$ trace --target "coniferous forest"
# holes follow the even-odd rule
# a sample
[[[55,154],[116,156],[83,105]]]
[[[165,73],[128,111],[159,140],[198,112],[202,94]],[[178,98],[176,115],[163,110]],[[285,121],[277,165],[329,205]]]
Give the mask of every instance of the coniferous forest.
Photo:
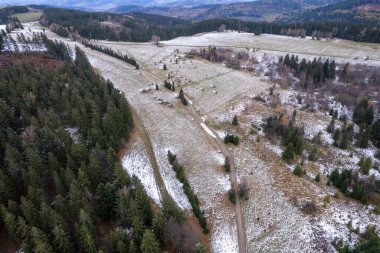
[[[0,249],[22,248],[23,252],[97,252],[101,249],[105,252],[160,252],[164,247],[164,228],[166,221],[178,211],[169,201],[154,216],[150,201],[143,187],[136,177],[130,178],[123,169],[116,154],[128,138],[133,125],[130,108],[123,95],[113,87],[112,83],[104,80],[93,71],[84,53],[77,47],[75,60],[65,57],[70,54],[69,49],[62,50],[62,44],[46,40],[48,44],[48,53],[0,53],[0,233],[5,240],[0,243]]]
[[[256,33],[277,34],[292,36],[312,36],[317,39],[324,38],[338,38],[364,42],[372,42],[376,43],[380,42],[380,29],[376,24],[362,23],[357,24],[345,20],[333,21],[326,20],[326,21],[313,20],[306,22],[293,23],[275,22],[271,23],[265,22],[247,22],[234,19],[212,19],[196,22],[192,22],[174,18],[163,17],[158,15],[141,13],[131,13],[127,15],[116,14],[101,12],[87,12],[54,8],[44,9],[44,14],[41,19],[41,23],[46,26],[50,26],[54,31],[62,36],[67,37],[71,34],[78,34],[82,37],[90,39],[143,42],[151,40],[152,36],[158,36],[163,40],[167,40],[182,36],[189,36],[199,33],[215,31],[224,24],[227,29]],[[114,26],[109,24],[117,24],[117,30]]]

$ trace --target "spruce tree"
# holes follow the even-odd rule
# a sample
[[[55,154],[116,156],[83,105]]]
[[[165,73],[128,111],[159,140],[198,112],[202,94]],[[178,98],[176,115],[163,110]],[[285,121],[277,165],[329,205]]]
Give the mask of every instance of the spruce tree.
[[[294,159],[294,149],[292,144],[289,144],[285,149],[282,155],[282,157],[285,161],[289,161]]]
[[[148,230],[145,230],[141,243],[141,245],[140,247],[141,253],[160,253],[160,248],[159,244],[152,231],[147,229]]]
[[[235,115],[232,121],[232,125],[237,126],[239,124],[238,121],[237,116]]]

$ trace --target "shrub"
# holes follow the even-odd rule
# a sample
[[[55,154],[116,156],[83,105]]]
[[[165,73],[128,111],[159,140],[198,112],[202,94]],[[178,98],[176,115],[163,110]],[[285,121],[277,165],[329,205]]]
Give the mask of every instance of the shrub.
[[[228,144],[229,143],[233,143],[231,144],[238,145],[239,143],[239,137],[234,135],[227,134],[224,138],[224,143]]]
[[[229,199],[232,204],[235,204],[236,202],[236,195],[234,190],[232,189],[231,188],[228,192]]]
[[[298,165],[294,168],[293,173],[297,176],[302,177],[303,173],[302,167],[299,165]]]
[[[225,162],[223,167],[224,167],[225,172],[230,172],[230,162],[228,157],[225,157]]]

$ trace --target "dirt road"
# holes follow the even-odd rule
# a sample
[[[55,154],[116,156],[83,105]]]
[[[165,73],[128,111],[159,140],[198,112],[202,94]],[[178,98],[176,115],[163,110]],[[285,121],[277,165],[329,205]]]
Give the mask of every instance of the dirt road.
[[[224,155],[229,160],[230,164],[230,170],[231,188],[235,191],[236,199],[235,207],[236,219],[238,235],[238,243],[239,253],[247,253],[247,240],[245,230],[244,223],[241,206],[240,201],[238,194],[238,182],[236,172],[236,168],[233,155],[229,151],[227,146],[224,141],[219,138],[218,135],[208,128],[206,132],[211,131],[213,134],[212,138],[213,138]],[[188,102],[188,110],[192,116],[193,116],[197,123],[201,124],[205,124],[199,114],[196,110],[193,103],[188,97],[185,97]]]

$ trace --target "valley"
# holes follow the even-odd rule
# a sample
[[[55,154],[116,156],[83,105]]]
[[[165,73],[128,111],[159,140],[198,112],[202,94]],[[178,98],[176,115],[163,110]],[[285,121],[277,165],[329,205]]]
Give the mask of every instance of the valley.
[[[136,114],[138,127],[143,129],[122,160],[126,170],[139,177],[148,194],[156,204],[160,205],[163,194],[168,194],[187,215],[192,217],[191,206],[167,159],[168,150],[176,154],[179,161],[183,166],[191,186],[198,197],[210,229],[209,237],[206,241],[212,252],[335,252],[332,244],[337,238],[350,245],[355,245],[359,237],[353,230],[364,231],[368,225],[380,226],[380,217],[372,212],[374,206],[366,206],[341,194],[337,197],[338,188],[327,185],[328,176],[334,168],[340,168],[340,164],[356,168],[361,155],[370,156],[375,164],[377,160],[374,146],[364,149],[354,147],[349,151],[339,149],[331,145],[331,136],[325,131],[331,119],[327,112],[320,111],[302,110],[304,103],[299,104],[297,96],[301,94],[306,98],[313,95],[298,92],[291,88],[282,88],[264,74],[264,69],[273,67],[279,57],[288,53],[298,55],[300,59],[328,58],[340,64],[359,64],[378,67],[380,63],[380,52],[377,44],[361,43],[342,40],[321,41],[272,35],[255,36],[248,33],[227,32],[219,33],[213,32],[159,42],[158,47],[152,43],[139,43],[90,40],[93,44],[108,47],[115,51],[132,57],[139,63],[139,69],[108,55],[85,47],[80,43],[61,37],[45,28],[45,33],[48,38],[66,43],[73,49],[77,46],[84,51],[91,64],[106,80],[110,80],[118,90],[123,92]],[[266,138],[261,126],[266,118],[276,114],[290,115],[297,110],[296,122],[305,127],[305,138],[310,142],[321,130],[323,139],[320,145],[320,158],[315,162],[300,157],[289,164],[281,159],[284,147],[277,140]],[[203,49],[209,46],[247,52],[263,70],[254,72],[227,68],[221,63],[210,62],[204,59],[188,57],[189,51]],[[13,37],[22,32],[28,38],[35,32],[43,32],[43,28],[37,23],[24,23],[24,30],[17,29],[11,33]],[[235,205],[229,202],[228,193],[231,188],[237,193],[243,181],[249,191],[246,198],[237,198]],[[227,132],[239,136],[240,141],[238,146],[222,143]],[[298,177],[293,174],[294,165],[302,161],[306,176]],[[269,101],[272,86],[281,103],[274,107]],[[303,205],[313,202],[316,209],[310,214],[303,212]],[[176,96],[182,88],[188,104],[184,106]],[[163,86],[164,80],[174,81],[175,93]],[[224,172],[225,157],[231,157],[231,172]],[[239,121],[238,127],[230,124],[236,114]],[[377,179],[380,175],[377,170],[371,168],[371,172]],[[317,174],[322,176],[320,182],[313,180]]]

